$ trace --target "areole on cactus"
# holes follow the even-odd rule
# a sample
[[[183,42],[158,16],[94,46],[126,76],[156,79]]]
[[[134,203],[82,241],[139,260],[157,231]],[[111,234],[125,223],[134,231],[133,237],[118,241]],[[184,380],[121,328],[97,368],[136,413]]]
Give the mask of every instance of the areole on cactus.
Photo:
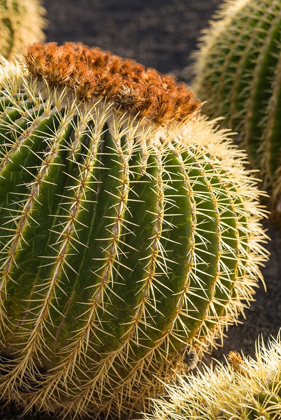
[[[222,124],[238,132],[242,145],[247,150],[252,167],[260,169],[264,188],[269,190],[272,209],[281,212],[281,184],[280,180],[281,162],[281,110],[281,5],[281,0],[232,0],[225,3],[201,39],[200,50],[195,54],[196,60],[194,69],[196,76],[193,87],[202,101],[207,101],[203,110],[212,118],[224,116]]]
[[[98,49],[77,45],[35,44],[29,48],[22,63],[9,64],[1,70],[1,129],[0,196],[1,205],[0,354],[0,391],[3,398],[29,408],[80,414],[90,411],[96,417],[101,412],[115,415],[148,405],[148,397],[156,396],[162,386],[155,376],[167,381],[184,352],[192,348],[199,354],[208,349],[251,300],[260,275],[259,266],[268,256],[262,245],[266,237],[259,222],[264,213],[258,202],[259,193],[254,179],[244,167],[244,155],[228,140],[226,131],[219,130],[198,113],[199,103],[187,86],[177,83],[172,76],[163,76],[130,60],[125,60]]]
[[[44,40],[45,36],[42,30],[45,26],[46,22],[44,18],[45,12],[40,0],[0,0],[0,54],[7,59],[12,59],[16,54],[21,54],[23,50],[28,44]]]
[[[211,420],[227,420],[231,419],[248,420],[262,419],[271,420],[280,420],[281,406],[281,343],[280,332],[276,340],[272,338],[266,346],[261,338],[257,342],[255,359],[241,355],[236,352],[230,352],[226,363],[209,367],[205,366],[201,371],[194,372],[187,376],[178,376],[178,381],[172,385],[166,385],[166,393],[169,398],[155,400],[153,404],[153,413],[144,415],[145,420],[188,420],[192,419]]]

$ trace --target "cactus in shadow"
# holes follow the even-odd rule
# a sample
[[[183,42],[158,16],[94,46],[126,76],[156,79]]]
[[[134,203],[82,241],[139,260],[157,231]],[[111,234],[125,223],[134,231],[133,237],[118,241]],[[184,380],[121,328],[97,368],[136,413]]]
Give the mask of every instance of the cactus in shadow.
[[[155,375],[167,381],[172,369],[192,347],[199,354],[208,349],[251,300],[260,275],[259,266],[268,256],[262,245],[266,238],[259,222],[264,212],[258,202],[259,192],[251,175],[244,167],[244,154],[233,145],[225,133],[198,113],[199,103],[187,86],[177,83],[172,76],[163,76],[130,60],[125,60],[98,49],[77,45],[36,44],[28,48],[23,64],[9,64],[1,70],[0,124],[1,154],[0,170],[1,260],[0,295],[0,390],[2,398],[30,408],[80,414],[90,411],[96,417],[101,412],[114,415],[150,404],[146,397],[155,396],[162,387]]]
[[[210,27],[202,37],[199,52],[195,53],[196,61],[194,69],[196,75],[193,87],[201,100],[207,102],[203,109],[211,118],[225,116],[222,124],[238,132],[242,146],[246,148],[252,167],[259,169],[263,180],[263,187],[267,189],[270,194],[272,209],[281,211],[281,203],[280,199],[281,185],[281,83],[281,0],[232,0],[226,2],[215,18]]]
[[[192,419],[211,420],[227,420],[231,419],[248,420],[262,419],[271,420],[279,420],[281,411],[281,342],[279,333],[277,339],[271,339],[266,347],[262,339],[257,342],[255,359],[241,355],[236,352],[230,352],[226,363],[208,367],[204,366],[201,370],[187,376],[179,375],[177,383],[165,386],[169,399],[158,399],[153,402],[153,414],[144,414],[144,420],[188,420]]]
[[[17,54],[20,54],[27,45],[39,41],[43,41],[45,37],[42,30],[45,26],[46,23],[44,18],[45,10],[42,6],[40,0],[0,0],[0,54],[6,58],[10,59]]]

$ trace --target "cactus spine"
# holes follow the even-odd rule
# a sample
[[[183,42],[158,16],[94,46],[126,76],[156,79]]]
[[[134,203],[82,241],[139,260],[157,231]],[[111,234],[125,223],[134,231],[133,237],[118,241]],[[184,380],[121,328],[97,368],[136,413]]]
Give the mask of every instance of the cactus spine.
[[[263,185],[270,192],[272,207],[279,210],[281,186],[280,176],[281,160],[281,128],[280,124],[281,114],[280,110],[281,72],[281,0],[232,0],[226,2],[209,29],[202,38],[200,51],[196,55],[194,90],[203,101],[207,101],[204,110],[209,116],[214,117],[225,116],[223,124],[238,132],[242,145],[246,148],[252,166],[261,170]]]
[[[3,68],[1,78],[1,128],[0,198],[1,202],[0,353],[0,390],[2,397],[24,406],[66,413],[116,414],[148,404],[147,396],[155,396],[161,387],[154,374],[166,381],[188,347],[194,347],[199,354],[206,350],[252,299],[257,280],[261,277],[259,266],[267,257],[262,245],[266,237],[258,221],[264,214],[258,203],[259,193],[254,180],[243,165],[244,155],[232,145],[225,131],[219,131],[196,112],[199,103],[185,85],[177,84],[171,76],[161,76],[155,71],[96,49],[70,44],[60,47],[49,44],[29,47],[24,67],[14,64]]]
[[[276,339],[271,339],[266,347],[262,339],[257,342],[255,359],[242,356],[235,352],[230,352],[227,363],[209,367],[204,366],[203,370],[191,374],[187,377],[179,376],[177,384],[165,386],[169,400],[154,400],[153,414],[143,416],[147,420],[188,420],[192,419],[213,420],[226,420],[230,419],[249,420],[259,419],[274,420],[280,419],[281,407],[281,343],[280,334]]]
[[[10,59],[17,54],[23,53],[21,52],[28,44],[44,40],[45,36],[42,30],[45,26],[45,18],[44,20],[45,11],[41,4],[41,0],[0,0],[0,54],[6,58]]]

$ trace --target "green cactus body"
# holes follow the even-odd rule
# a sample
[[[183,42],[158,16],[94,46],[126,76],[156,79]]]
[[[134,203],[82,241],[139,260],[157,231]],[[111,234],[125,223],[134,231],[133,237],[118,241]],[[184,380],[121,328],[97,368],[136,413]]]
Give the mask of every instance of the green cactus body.
[[[258,265],[267,258],[262,244],[266,239],[259,222],[263,212],[257,201],[259,194],[254,180],[243,167],[244,156],[231,143],[224,132],[215,130],[213,124],[194,112],[199,105],[186,87],[174,85],[181,93],[174,103],[177,110],[181,102],[187,110],[183,122],[172,119],[158,125],[155,118],[166,119],[169,101],[174,91],[169,92],[168,80],[140,68],[136,63],[83,47],[68,44],[64,47],[35,45],[29,52],[28,70],[17,65],[9,65],[1,71],[0,128],[1,150],[0,172],[1,242],[0,313],[0,389],[4,399],[13,400],[25,407],[82,414],[90,411],[95,417],[101,412],[117,415],[149,403],[146,398],[157,394],[161,386],[154,375],[167,380],[180,359],[186,346],[195,348],[199,354],[205,351],[251,300],[260,273]],[[170,97],[154,107],[149,119],[121,109],[137,103],[132,95],[131,80],[124,78],[112,101],[106,96],[80,100],[81,93],[89,95],[88,73],[71,66],[73,62],[92,62],[97,67],[105,59],[108,66],[119,66],[119,74],[140,71],[138,90],[142,88],[141,81],[153,76],[154,83],[145,85],[145,89],[154,89],[157,81]],[[112,93],[119,80],[112,69],[105,77],[111,83],[107,91]],[[48,77],[40,76],[41,62],[54,66]],[[58,83],[58,74],[66,62],[65,71]],[[122,87],[123,96],[115,104]],[[84,81],[74,86],[71,81]],[[99,76],[91,74],[91,81]]]
[[[165,386],[169,400],[154,400],[153,414],[145,414],[144,419],[149,420],[182,420],[189,419],[216,420],[227,420],[231,419],[248,420],[264,419],[269,420],[279,420],[281,411],[281,344],[280,335],[275,339],[271,339],[266,347],[263,340],[258,342],[255,359],[244,357],[236,353],[224,364],[218,364],[214,367],[205,366],[199,371],[188,376],[178,376],[177,384]],[[233,364],[233,356],[236,360]]]
[[[264,187],[268,189],[271,195],[272,206],[279,208],[281,152],[280,94],[281,86],[280,68],[281,40],[281,0],[239,0],[237,1],[228,1],[217,15],[210,28],[203,37],[200,45],[200,49],[196,56],[194,89],[200,99],[207,102],[204,107],[204,111],[211,117],[225,116],[222,124],[238,132],[242,145],[246,148],[252,166],[261,170]]]
[[[42,30],[46,24],[45,20],[43,17],[45,14],[45,10],[42,6],[40,0],[0,0],[0,54],[9,60],[16,55],[22,53],[22,50],[29,44],[34,42],[43,41],[45,37]]]

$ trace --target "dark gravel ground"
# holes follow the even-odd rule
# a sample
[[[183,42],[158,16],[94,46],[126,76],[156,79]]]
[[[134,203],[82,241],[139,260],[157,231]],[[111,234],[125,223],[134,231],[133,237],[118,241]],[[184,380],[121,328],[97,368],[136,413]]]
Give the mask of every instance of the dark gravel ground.
[[[46,31],[47,41],[62,43],[66,41],[77,41],[90,45],[95,45],[124,57],[132,58],[147,66],[155,68],[163,73],[172,72],[181,77],[183,69],[191,62],[189,55],[196,45],[196,40],[201,29],[205,27],[207,22],[221,0],[88,0],[45,0],[45,6],[48,13],[49,25]]]
[[[155,68],[163,73],[174,72],[181,80],[187,80],[187,74],[184,68],[192,63],[189,55],[196,47],[196,40],[202,28],[206,27],[208,21],[215,9],[223,1],[219,0],[70,0],[45,0],[45,6],[48,13],[49,25],[46,30],[47,40],[62,43],[66,41],[79,41],[89,45],[95,45],[121,56],[135,59],[145,65]],[[242,350],[246,354],[254,354],[254,341],[261,331],[265,337],[276,334],[281,324],[281,229],[265,221],[265,226],[271,239],[268,247],[272,256],[263,271],[267,287],[267,294],[261,286],[256,295],[256,300],[246,312],[246,319],[243,325],[230,327],[225,340],[223,350],[220,348],[212,353],[215,358],[222,360],[222,354],[232,350]],[[17,420],[21,418],[22,413],[11,407],[0,408],[0,420]],[[27,420],[51,420],[55,417],[47,417],[30,415],[23,418]]]

